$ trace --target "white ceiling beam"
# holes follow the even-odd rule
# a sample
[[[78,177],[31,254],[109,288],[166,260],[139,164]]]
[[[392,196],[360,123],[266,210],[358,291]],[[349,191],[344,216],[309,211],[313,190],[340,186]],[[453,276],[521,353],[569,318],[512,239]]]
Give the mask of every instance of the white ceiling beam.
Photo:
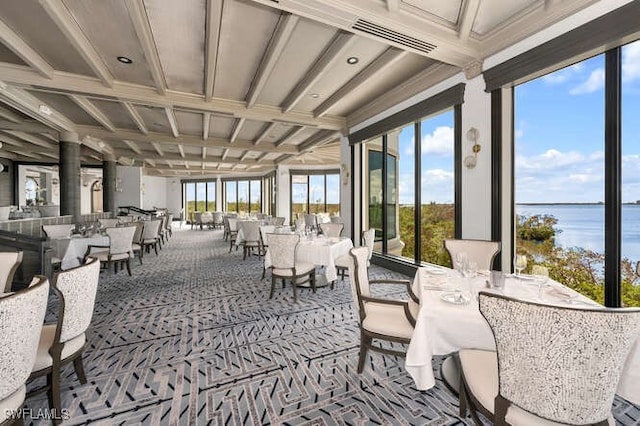
[[[258,136],[254,142],[255,145],[257,145],[263,141],[269,134],[278,124],[279,123],[268,123],[264,128],[264,129]]]
[[[480,59],[480,44],[475,40],[471,39],[464,41],[460,40],[456,30],[434,19],[425,19],[423,14],[415,13],[409,9],[401,7],[396,11],[389,10],[386,2],[373,2],[369,0],[291,0],[276,2],[269,0],[252,0],[259,3],[300,16],[389,45],[403,49],[448,64],[461,68]],[[359,21],[364,21],[397,33],[399,38],[412,38],[436,46],[433,50],[425,51],[412,47],[408,44],[400,44],[393,37],[385,38],[354,28]]]
[[[221,157],[221,161],[224,161],[228,155],[229,153],[229,149],[224,149],[223,153]]]
[[[207,157],[207,147],[202,147],[202,159],[206,159]]]
[[[340,133],[338,132],[327,130],[320,130],[312,136],[299,145],[300,153],[305,153],[317,147],[325,144],[340,137]]]
[[[1,149],[3,150],[0,150],[0,158],[3,158],[13,160],[17,160],[18,158],[18,156],[16,154],[5,149]]]
[[[158,155],[160,155],[162,158],[164,155],[164,153],[162,149],[159,144],[155,142],[151,142],[152,147],[154,148]]]
[[[30,117],[58,131],[74,131],[75,125],[73,122],[56,110],[49,108],[49,114],[42,113],[41,110],[42,101],[29,93],[25,89],[9,86],[0,80],[0,101]]]
[[[148,134],[148,129],[141,115],[136,110],[134,105],[129,102],[123,102],[122,104],[140,131],[144,134]]]
[[[460,39],[464,41],[468,40],[472,30],[473,24],[475,20],[480,4],[480,0],[465,0],[465,6],[460,19],[460,23],[458,27],[458,34]]]
[[[2,106],[0,106],[0,117],[1,117],[7,120],[15,123],[19,123],[23,121],[23,117],[15,113],[9,109]]]
[[[174,138],[178,138],[179,136],[179,132],[178,128],[177,121],[174,110],[172,107],[165,107],[164,109],[172,131]]]
[[[168,160],[165,160],[165,164],[166,163],[168,167],[172,169],[173,167],[173,165],[172,161]]]
[[[205,101],[212,101],[215,85],[215,81],[220,33],[222,26],[222,17],[225,0],[207,0],[206,20],[205,25],[206,30],[205,39]]]
[[[24,119],[23,121],[19,122],[0,120],[0,129],[7,130],[15,130],[27,132],[32,133],[44,133],[51,130],[51,128],[35,120],[31,119]],[[51,135],[47,133],[46,137],[52,140],[57,142],[59,140]]]
[[[21,156],[27,157],[35,159],[42,160],[43,158],[42,156],[33,152],[30,152],[22,150],[14,149],[10,149],[9,151]]]
[[[189,165],[187,161],[184,161],[183,163],[185,168],[188,169],[189,169]]]
[[[106,115],[97,107],[92,103],[86,97],[77,95],[69,95],[69,98],[75,102],[76,104],[105,128],[115,133],[116,128]]]
[[[400,0],[386,0],[386,6],[388,11],[391,12],[395,12],[399,10],[400,2]]]
[[[245,121],[245,119],[244,118],[240,118],[235,121],[234,126],[232,130],[231,135],[229,139],[230,144],[231,143],[235,142],[240,131]]]
[[[346,96],[365,84],[376,74],[382,71],[397,61],[409,54],[408,52],[395,48],[389,48],[375,59],[375,60],[341,87],[317,107],[314,111],[314,116],[319,117],[325,114],[341,100]]]
[[[38,53],[33,49],[16,33],[3,21],[0,18],[0,42],[2,43],[31,67],[38,72],[44,77],[49,79],[52,78],[54,71],[53,67]]]
[[[262,105],[256,105],[251,108],[247,108],[244,102],[215,98],[207,103],[202,95],[197,95],[174,92],[170,91],[164,96],[158,94],[155,89],[145,86],[117,81],[113,83],[113,88],[104,87],[96,78],[61,72],[56,72],[53,78],[49,80],[27,67],[4,63],[0,63],[0,75],[5,82],[20,85],[27,85],[36,86],[37,90],[63,94],[78,93],[91,97],[111,99],[116,98],[123,102],[129,102],[150,105],[161,108],[172,106],[177,109],[201,113],[208,112],[224,116],[260,121],[273,121],[313,127],[340,130],[344,128],[346,122],[342,117],[328,116],[316,119],[311,113],[297,112],[289,112],[285,113],[278,107]]]
[[[203,140],[207,140],[209,136],[210,129],[211,115],[210,113],[204,113],[203,116]]]
[[[58,145],[32,134],[19,131],[5,131],[5,133],[35,145],[49,149],[58,149]]]
[[[51,131],[49,128],[48,131],[39,133],[40,135],[49,139],[54,142],[59,142],[59,139],[57,135],[57,132],[55,132],[55,134],[50,133]]]
[[[250,151],[246,151],[241,155],[240,160],[241,161],[245,161],[248,157],[250,153]]]
[[[134,142],[127,140],[123,140],[124,143],[134,152],[138,154],[142,154],[140,153],[142,152],[139,146]]]
[[[43,156],[57,160],[59,157],[56,153],[56,151],[50,152],[46,152],[40,151],[36,153],[39,154],[42,156]]]
[[[287,112],[291,111],[307,92],[314,83],[328,72],[330,65],[336,61],[340,55],[349,45],[355,38],[353,34],[341,31],[339,31],[337,35],[332,39],[328,46],[304,77],[286,97],[282,105],[282,111]]]
[[[259,66],[249,89],[246,99],[247,107],[252,107],[256,102],[286,46],[300,17],[287,13],[282,13]]]
[[[302,132],[305,128],[301,126],[295,126],[275,144],[278,149],[279,147],[279,149],[293,138]]]
[[[22,141],[20,141],[9,135],[4,133],[0,132],[0,142],[10,145],[18,147],[25,147],[26,143]]]
[[[183,146],[180,143],[178,146],[177,144],[178,150],[179,152],[181,157],[184,158],[185,158],[185,154]]]
[[[146,162],[151,165],[151,166],[155,168],[156,167],[157,167],[156,161],[155,161],[151,159],[145,159],[145,163]]]
[[[73,16],[66,7],[62,1],[54,0],[40,0],[40,4],[45,11],[71,43],[95,74],[102,82],[106,87],[112,87],[113,83],[113,76],[103,61],[101,57],[95,49]]]
[[[132,22],[135,31],[139,41],[158,92],[159,94],[163,95],[167,92],[167,87],[165,78],[156,46],[153,35],[143,1],[139,0],[125,0],[125,4]]]
[[[97,126],[77,126],[77,133],[91,135],[100,139],[112,141],[130,140],[139,143],[149,143],[154,142],[174,146],[181,143],[185,146],[192,146],[214,148],[230,148],[229,139],[213,138],[209,138],[206,142],[198,136],[182,135],[178,140],[172,137],[163,133],[150,132],[146,135],[140,134],[138,131],[126,129],[119,129],[114,133]],[[291,153],[297,153],[297,148],[294,146],[288,146],[276,147],[275,144],[265,142],[255,146],[253,141],[240,140],[236,140],[232,147],[235,150],[245,150],[249,149],[255,151],[266,152],[277,151]]]

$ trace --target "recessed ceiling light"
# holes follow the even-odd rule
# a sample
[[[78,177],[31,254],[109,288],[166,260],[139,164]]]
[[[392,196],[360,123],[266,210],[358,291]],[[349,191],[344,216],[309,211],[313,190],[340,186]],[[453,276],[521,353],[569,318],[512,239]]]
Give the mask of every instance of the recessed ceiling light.
[[[353,65],[353,64],[357,64],[359,62],[359,58],[353,56],[348,58],[347,59],[347,63]]]
[[[310,96],[311,97],[315,99],[320,97],[321,96],[317,93],[311,93]]]
[[[118,56],[117,59],[120,62],[126,64],[131,64],[133,62],[132,59],[129,58],[124,56]]]

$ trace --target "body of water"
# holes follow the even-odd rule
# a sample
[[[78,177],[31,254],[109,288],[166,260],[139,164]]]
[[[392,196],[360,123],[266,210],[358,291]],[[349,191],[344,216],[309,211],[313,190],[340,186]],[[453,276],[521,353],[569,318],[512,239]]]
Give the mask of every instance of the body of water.
[[[602,253],[604,252],[604,205],[571,205],[553,204],[549,205],[539,204],[537,205],[516,205],[516,213],[520,215],[541,215],[545,214],[554,216],[558,221],[556,229],[563,230],[556,237],[556,244],[563,247],[580,247]],[[640,205],[622,205],[622,256],[627,258],[633,262],[640,260]]]

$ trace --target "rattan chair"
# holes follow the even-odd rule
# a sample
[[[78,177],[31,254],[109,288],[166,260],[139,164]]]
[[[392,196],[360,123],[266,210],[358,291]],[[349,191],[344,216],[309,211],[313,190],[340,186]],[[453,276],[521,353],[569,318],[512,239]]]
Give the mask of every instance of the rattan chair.
[[[497,352],[472,349],[460,349],[458,357],[461,374],[460,393],[460,414],[465,417],[467,408],[471,408],[474,420],[481,425],[476,409],[497,425],[536,425],[541,424],[606,425],[611,418],[611,410],[615,392],[628,354],[640,334],[640,308],[618,309],[554,306],[518,300],[494,293],[482,292],[478,295],[480,311],[493,331]]]
[[[357,308],[360,322],[361,340],[357,372],[362,373],[368,350],[396,356],[406,356],[406,352],[382,344],[376,345],[375,341],[383,341],[404,344],[409,344],[411,339],[420,307],[418,297],[412,292],[410,280],[368,280],[368,248],[364,246],[351,249],[352,263],[349,270],[353,298]],[[373,296],[370,289],[371,284],[398,285],[405,286],[410,299],[406,300],[388,299]]]

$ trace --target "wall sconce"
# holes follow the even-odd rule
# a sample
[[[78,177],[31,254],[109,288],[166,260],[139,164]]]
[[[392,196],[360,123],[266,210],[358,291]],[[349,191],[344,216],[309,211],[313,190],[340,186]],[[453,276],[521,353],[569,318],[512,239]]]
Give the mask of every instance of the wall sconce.
[[[115,181],[115,191],[118,192],[123,192],[122,181],[122,179],[120,178],[116,178]]]
[[[471,127],[467,133],[467,139],[473,143],[472,150],[474,155],[468,155],[464,160],[464,164],[466,168],[472,169],[476,167],[477,161],[477,153],[481,151],[481,146],[477,142],[479,138],[479,132],[477,128]]]
[[[350,173],[349,172],[348,167],[347,165],[343,163],[341,166],[341,170],[342,182],[343,186],[347,186],[349,182]]]

